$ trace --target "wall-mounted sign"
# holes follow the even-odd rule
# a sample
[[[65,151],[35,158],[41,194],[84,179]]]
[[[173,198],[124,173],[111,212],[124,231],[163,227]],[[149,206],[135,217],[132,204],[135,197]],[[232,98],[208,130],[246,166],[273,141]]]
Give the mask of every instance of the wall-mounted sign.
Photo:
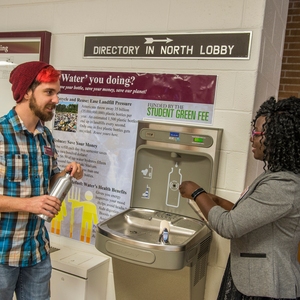
[[[23,54],[26,53],[39,54],[40,50],[40,41],[38,40],[36,41],[11,41],[13,42],[0,41],[0,53],[10,54],[13,53],[19,53]]]
[[[24,31],[25,32],[0,32],[0,58],[7,58],[9,54],[19,54],[23,55],[30,54],[36,54],[39,56],[39,60],[44,62],[49,63],[51,37],[51,33],[47,31],[32,31],[28,32]],[[24,62],[27,60],[19,62],[20,63]]]
[[[149,34],[124,36],[88,35],[84,37],[84,58],[153,58],[176,59],[249,59],[252,32],[219,32],[217,33],[179,34],[167,34],[153,35]]]
[[[43,61],[49,64],[50,51],[51,33],[47,31],[24,31],[20,32],[0,32],[0,99],[7,99],[0,105],[0,114],[1,116],[7,113],[15,104],[15,102],[12,96],[11,85],[9,81],[9,77],[12,70],[18,65],[27,61]]]

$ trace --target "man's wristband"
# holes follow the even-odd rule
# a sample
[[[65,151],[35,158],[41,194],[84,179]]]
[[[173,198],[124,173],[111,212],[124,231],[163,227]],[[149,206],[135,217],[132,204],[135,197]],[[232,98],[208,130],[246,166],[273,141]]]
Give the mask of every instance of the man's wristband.
[[[203,188],[199,188],[195,190],[191,195],[191,196],[195,202],[197,196],[198,196],[203,193],[207,193],[206,192]]]

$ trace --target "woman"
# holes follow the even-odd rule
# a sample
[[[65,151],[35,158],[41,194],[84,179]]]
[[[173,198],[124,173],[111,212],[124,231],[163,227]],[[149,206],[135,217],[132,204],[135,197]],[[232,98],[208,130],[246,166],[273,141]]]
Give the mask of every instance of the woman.
[[[189,181],[183,182],[180,187],[180,192],[183,197],[194,199],[213,229],[222,236],[231,240],[231,255],[224,276],[218,299],[246,300],[277,299],[300,299],[300,265],[297,259],[298,244],[300,240],[300,99],[293,97],[277,101],[272,97],[263,103],[252,122],[253,129],[250,138],[254,158],[264,162],[264,171],[244,192],[235,204],[217,196],[207,193],[196,183]]]

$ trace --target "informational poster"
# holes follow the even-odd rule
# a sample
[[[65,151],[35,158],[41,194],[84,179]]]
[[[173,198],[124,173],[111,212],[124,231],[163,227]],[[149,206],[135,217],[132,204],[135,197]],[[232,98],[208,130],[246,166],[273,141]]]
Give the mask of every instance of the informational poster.
[[[63,169],[70,161],[78,161],[84,169],[84,177],[80,180],[73,180],[73,186],[63,202],[61,210],[57,217],[53,219],[48,228],[51,232],[82,241],[94,244],[96,225],[130,207],[132,179],[133,174],[137,128],[138,121],[146,119],[164,122],[183,123],[194,123],[198,125],[211,125],[213,117],[216,76],[204,75],[128,73],[67,71],[63,71],[61,79],[61,90],[60,99],[53,122],[53,134],[59,156],[59,164]]]

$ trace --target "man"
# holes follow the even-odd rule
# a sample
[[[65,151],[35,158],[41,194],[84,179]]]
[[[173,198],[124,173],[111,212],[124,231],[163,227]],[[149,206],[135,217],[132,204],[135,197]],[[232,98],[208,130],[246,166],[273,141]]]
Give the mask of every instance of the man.
[[[58,94],[60,90],[60,72],[44,62],[34,61],[21,64],[10,73],[13,96],[17,105],[9,111],[7,115],[0,118],[0,300],[11,300],[15,291],[17,299],[36,300],[43,300],[50,299],[49,281],[51,274],[51,265],[49,253],[49,236],[43,220],[37,214],[43,214],[52,218],[59,212],[61,204],[60,199],[48,195],[51,187],[55,181],[69,171],[74,178],[81,179],[83,175],[81,165],[74,162],[69,163],[61,173],[57,163],[57,154],[53,138],[49,129],[43,123],[51,120],[54,114],[54,110],[59,101]]]

